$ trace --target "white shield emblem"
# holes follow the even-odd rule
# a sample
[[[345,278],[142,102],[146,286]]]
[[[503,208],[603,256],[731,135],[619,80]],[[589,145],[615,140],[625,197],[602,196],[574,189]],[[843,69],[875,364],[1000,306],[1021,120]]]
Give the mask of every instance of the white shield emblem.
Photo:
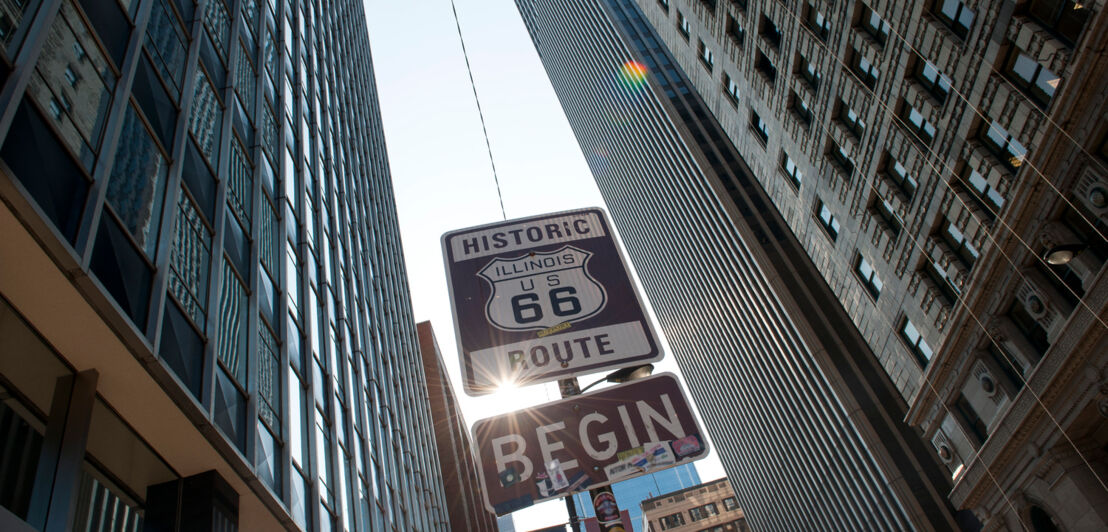
[[[546,329],[562,323],[579,321],[599,313],[606,305],[606,293],[603,287],[588,274],[586,264],[592,253],[568,245],[556,251],[540,253],[530,253],[513,259],[495,258],[479,271],[479,275],[491,283],[492,293],[486,306],[486,316],[489,322],[500,329],[513,331]]]

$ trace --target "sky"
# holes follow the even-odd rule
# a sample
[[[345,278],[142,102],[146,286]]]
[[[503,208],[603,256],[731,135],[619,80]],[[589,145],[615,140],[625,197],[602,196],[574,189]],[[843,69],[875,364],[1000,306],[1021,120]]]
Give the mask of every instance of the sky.
[[[504,209],[502,213],[490,160],[450,0],[365,0],[370,39],[415,320],[430,320],[468,425],[479,419],[558,399],[556,384],[536,385],[475,398],[463,394],[440,238],[447,231],[509,219],[604,204],[514,3],[510,0],[454,0],[487,129]],[[557,499],[512,514],[517,530],[523,531],[566,522],[565,504]],[[696,464],[700,475],[705,481],[725,476],[714,452]],[[671,354],[654,370],[679,372]],[[580,379],[582,386],[602,377],[602,373]]]

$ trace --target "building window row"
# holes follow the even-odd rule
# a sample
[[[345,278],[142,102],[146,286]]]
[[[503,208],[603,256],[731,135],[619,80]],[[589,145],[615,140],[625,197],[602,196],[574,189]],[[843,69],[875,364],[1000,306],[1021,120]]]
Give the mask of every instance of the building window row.
[[[715,502],[710,502],[700,506],[689,509],[689,516],[693,522],[699,521],[711,517],[719,515],[720,513]]]

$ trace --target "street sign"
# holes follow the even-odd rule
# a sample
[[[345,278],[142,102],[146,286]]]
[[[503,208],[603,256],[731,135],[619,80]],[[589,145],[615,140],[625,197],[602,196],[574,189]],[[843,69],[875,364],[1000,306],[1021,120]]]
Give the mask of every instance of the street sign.
[[[544,382],[596,372],[606,368],[643,364],[659,360],[663,355],[603,211],[597,207],[495,223],[446,233],[441,237],[465,389],[470,396],[491,393],[504,384],[520,385]]]
[[[545,500],[603,486],[702,458],[709,452],[702,430],[692,412],[687,398],[674,374],[665,373],[496,417],[478,420],[472,427],[478,467],[489,510],[502,515]]]

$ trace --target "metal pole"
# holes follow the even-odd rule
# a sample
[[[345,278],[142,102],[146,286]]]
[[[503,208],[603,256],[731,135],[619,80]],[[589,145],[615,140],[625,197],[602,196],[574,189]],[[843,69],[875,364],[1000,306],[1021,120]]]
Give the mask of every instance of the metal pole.
[[[589,490],[590,496],[599,527],[600,532],[626,532],[621,519],[621,513],[610,485]],[[580,394],[581,390],[576,378],[559,380],[559,387],[562,397],[565,398]],[[576,512],[576,508],[571,495],[565,497],[569,513],[571,529],[575,532],[579,532],[579,520]]]

